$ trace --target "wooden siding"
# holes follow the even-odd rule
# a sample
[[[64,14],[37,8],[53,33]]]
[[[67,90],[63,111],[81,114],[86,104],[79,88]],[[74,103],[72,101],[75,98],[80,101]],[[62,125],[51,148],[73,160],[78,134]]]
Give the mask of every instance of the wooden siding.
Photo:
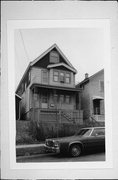
[[[62,72],[67,72],[67,73],[69,72],[71,76],[71,81],[72,82],[68,83],[55,82],[53,76],[54,69],[46,70],[48,69],[34,67],[31,69],[31,82],[30,84],[36,83],[39,84],[47,84],[55,86],[66,87],[74,88],[75,86],[75,74],[73,72],[69,71],[64,71]],[[48,81],[46,82],[45,83],[42,79],[42,71],[45,70],[43,71],[47,70],[48,77]]]

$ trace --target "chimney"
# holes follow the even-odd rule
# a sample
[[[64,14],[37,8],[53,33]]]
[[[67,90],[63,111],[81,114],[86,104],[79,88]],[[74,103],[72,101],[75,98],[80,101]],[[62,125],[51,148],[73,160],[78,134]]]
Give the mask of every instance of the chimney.
[[[87,79],[89,75],[87,74],[89,73],[85,73],[85,79]]]

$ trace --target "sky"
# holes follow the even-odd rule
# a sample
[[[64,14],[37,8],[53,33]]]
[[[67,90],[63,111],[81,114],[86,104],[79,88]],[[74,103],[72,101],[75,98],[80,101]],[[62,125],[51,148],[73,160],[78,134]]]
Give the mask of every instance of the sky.
[[[85,73],[88,73],[90,77],[92,75],[103,68],[104,68],[104,42],[103,29],[101,28],[48,28],[42,28],[38,29],[19,29],[15,30],[15,76],[16,78],[15,85],[17,89],[18,84],[24,73],[29,63],[39,56],[51,46],[52,46],[55,42],[58,46],[78,72],[76,75],[75,79],[76,83],[80,82],[84,79],[85,75]]]

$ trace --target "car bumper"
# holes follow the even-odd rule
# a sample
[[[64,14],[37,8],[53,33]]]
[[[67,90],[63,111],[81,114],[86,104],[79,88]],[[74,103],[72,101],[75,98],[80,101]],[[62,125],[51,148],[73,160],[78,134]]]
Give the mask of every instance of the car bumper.
[[[60,148],[58,147],[51,147],[47,146],[45,147],[47,152],[49,152],[60,153]]]

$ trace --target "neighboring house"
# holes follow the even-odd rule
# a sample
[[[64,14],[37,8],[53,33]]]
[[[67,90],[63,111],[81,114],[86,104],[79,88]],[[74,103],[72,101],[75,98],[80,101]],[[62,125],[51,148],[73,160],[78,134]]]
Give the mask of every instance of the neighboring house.
[[[77,85],[77,88],[82,88],[81,99],[81,107],[83,111],[83,119],[85,120],[89,119],[93,119],[97,121],[104,121],[105,119],[104,113],[105,115],[104,106],[104,69],[103,69],[93,75],[89,77],[87,73],[85,75],[85,79]]]
[[[76,70],[68,60],[56,44],[52,46],[42,54],[29,64],[17,88],[16,93],[21,97],[20,106],[20,119],[23,120],[29,120],[29,119],[41,122],[48,122],[59,121],[63,123],[68,122],[74,122],[82,124],[83,120],[82,112],[80,108],[80,89],[75,89],[75,75],[77,72]]]

